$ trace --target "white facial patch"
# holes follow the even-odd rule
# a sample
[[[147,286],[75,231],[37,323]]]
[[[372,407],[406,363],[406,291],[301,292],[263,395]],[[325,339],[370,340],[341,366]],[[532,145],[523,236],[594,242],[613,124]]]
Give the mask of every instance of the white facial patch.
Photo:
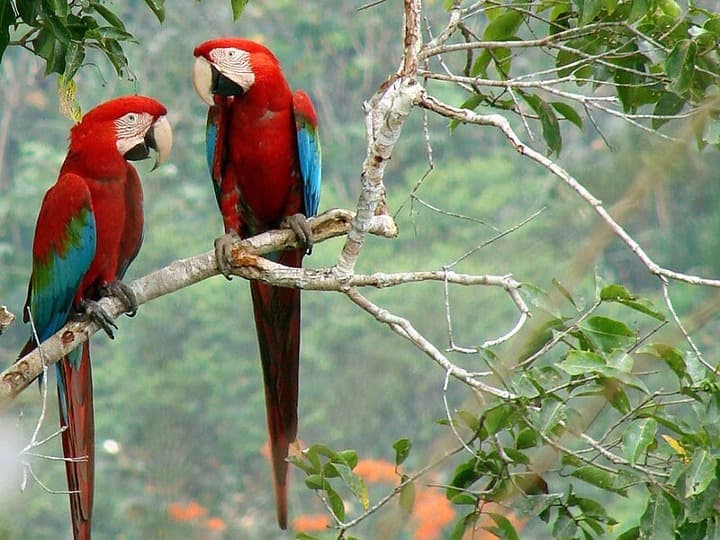
[[[250,54],[246,51],[235,48],[229,47],[227,48],[216,48],[211,50],[209,54],[211,61],[220,73],[240,86],[246,91],[252,86],[255,80],[255,76],[250,64]]]
[[[146,133],[153,123],[153,116],[148,113],[141,113],[131,112],[126,114],[114,121],[117,139],[116,144],[118,151],[123,155],[137,145],[143,142]]]

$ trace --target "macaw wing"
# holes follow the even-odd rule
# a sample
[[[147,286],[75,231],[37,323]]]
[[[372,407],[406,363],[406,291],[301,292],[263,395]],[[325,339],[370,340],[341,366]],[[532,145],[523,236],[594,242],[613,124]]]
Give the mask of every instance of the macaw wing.
[[[222,176],[226,155],[226,118],[227,112],[224,105],[215,105],[209,108],[206,126],[206,157],[210,173],[217,202],[220,206],[221,198],[221,192]]]
[[[51,336],[67,322],[78,288],[94,257],[96,245],[96,230],[89,189],[83,179],[77,175],[68,173],[61,176],[44,197],[37,223],[33,248],[32,272],[27,300],[38,335],[41,342]]]
[[[293,107],[297,134],[298,156],[301,177],[303,182],[304,204],[306,217],[314,216],[317,212],[319,203],[321,180],[321,146],[316,113],[308,95],[302,91],[296,91],[293,97]]]

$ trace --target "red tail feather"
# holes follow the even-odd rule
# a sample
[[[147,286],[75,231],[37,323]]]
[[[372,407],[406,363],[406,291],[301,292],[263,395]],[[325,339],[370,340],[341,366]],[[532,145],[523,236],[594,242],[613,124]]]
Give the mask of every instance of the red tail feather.
[[[300,293],[298,289],[271,287],[254,280],[251,285],[255,319],[264,377],[267,420],[273,469],[278,525],[283,529],[287,528],[287,505],[288,447],[296,438],[298,421],[297,409],[298,401],[298,382],[300,331]],[[279,262],[289,266],[300,266],[303,253],[301,249],[280,254]]]
[[[62,359],[59,364],[64,379],[66,395],[58,397],[67,404],[67,425],[61,412],[60,417],[62,426],[67,428],[62,434],[63,451],[66,458],[86,458],[86,461],[66,461],[66,471],[69,492],[78,492],[69,494],[74,540],[89,540],[91,533],[91,518],[93,502],[94,480],[94,421],[92,384],[89,343],[84,343],[82,351],[79,369],[71,366],[67,358]]]

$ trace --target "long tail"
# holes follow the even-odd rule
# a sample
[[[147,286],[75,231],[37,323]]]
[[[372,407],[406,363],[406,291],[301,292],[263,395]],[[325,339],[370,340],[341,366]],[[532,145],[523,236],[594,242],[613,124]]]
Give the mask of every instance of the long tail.
[[[266,408],[274,482],[278,524],[281,529],[287,529],[287,489],[288,465],[287,461],[289,444],[296,440],[298,420],[297,412],[300,333],[300,293],[299,289],[272,287],[254,280],[251,285],[255,319],[264,377]],[[290,266],[300,266],[303,254],[302,250],[282,252],[277,262]]]
[[[58,390],[61,426],[66,428],[62,434],[62,444],[65,458],[77,459],[80,461],[66,461],[66,474],[70,493],[70,508],[74,540],[89,540],[91,536],[91,520],[94,486],[94,421],[92,381],[89,344],[85,343],[81,349],[75,350],[57,364]]]

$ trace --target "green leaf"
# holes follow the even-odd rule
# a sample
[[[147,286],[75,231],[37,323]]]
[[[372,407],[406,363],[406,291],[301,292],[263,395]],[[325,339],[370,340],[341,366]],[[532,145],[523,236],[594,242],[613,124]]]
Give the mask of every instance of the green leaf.
[[[597,487],[607,490],[617,492],[625,495],[624,489],[615,488],[615,481],[616,475],[610,472],[591,465],[586,465],[578,467],[570,475]]]
[[[309,459],[316,459],[320,456],[325,457],[332,461],[342,461],[337,452],[328,447],[324,445],[318,444],[314,444],[304,451]]]
[[[547,435],[551,434],[556,427],[566,418],[566,404],[560,401],[547,400],[542,407],[538,417],[538,430]]]
[[[510,39],[514,36],[524,19],[524,16],[518,11],[511,9],[507,9],[505,13],[494,19],[491,23],[487,25],[483,33],[483,41],[505,41]]]
[[[472,459],[467,462],[461,463],[455,470],[454,475],[449,485],[446,490],[446,499],[451,500],[457,495],[461,493],[483,476],[482,472],[478,471],[476,465],[477,461],[476,459]]]
[[[631,409],[630,401],[619,380],[614,378],[602,378],[599,382],[603,389],[603,393],[610,404],[622,414],[627,414]]]
[[[548,495],[544,494],[538,495],[528,495],[524,497],[519,497],[514,502],[517,515],[522,516],[537,516],[552,506],[558,503],[560,498],[558,494],[552,494]]]
[[[85,57],[85,51],[82,45],[73,41],[67,49],[65,60],[65,70],[63,76],[65,80],[71,80],[82,64]]]
[[[592,499],[581,497],[573,496],[572,503],[580,508],[584,517],[588,517],[605,521],[607,518],[607,512],[604,505]]]
[[[695,64],[697,53],[697,45],[689,39],[679,40],[668,55],[665,61],[665,67],[666,73],[672,80],[669,86],[670,90],[680,95],[682,95],[690,89],[695,71]]]
[[[233,17],[233,21],[237,21],[237,20],[241,15],[244,9],[248,2],[248,0],[231,0],[231,4]]]
[[[587,325],[590,331],[607,336],[617,336],[635,338],[636,336],[635,332],[622,322],[615,319],[602,316],[594,316],[587,319]]]
[[[44,3],[47,7],[50,10],[57,16],[62,19],[66,19],[69,13],[69,2],[66,0],[44,0]]]
[[[341,521],[345,519],[345,508],[344,503],[342,499],[335,490],[331,487],[329,483],[326,483],[324,490],[327,497],[327,501],[334,515]]]
[[[553,277],[552,280],[552,284],[557,288],[561,295],[567,299],[571,303],[573,307],[577,309],[577,305],[569,291],[557,279]],[[558,105],[566,106],[566,104],[557,102]],[[555,107],[556,103],[551,104],[559,111],[558,107]]]
[[[573,107],[563,102],[552,102],[551,104],[554,109],[564,118],[572,123],[577,127],[582,130],[583,124],[582,119]]]
[[[128,64],[127,59],[121,46],[116,40],[107,40],[103,45],[104,47],[103,51],[108,59],[110,61],[118,75],[122,75],[124,70]]]
[[[339,463],[335,463],[334,466],[342,480],[351,492],[362,505],[364,511],[369,508],[369,498],[367,486],[361,477],[354,473],[352,471],[348,466]]]
[[[82,116],[80,106],[76,98],[76,86],[73,79],[68,79],[59,73],[57,80],[59,107],[62,114],[76,123],[80,122]]]
[[[412,447],[412,441],[407,438],[402,438],[395,441],[392,446],[395,451],[395,465],[398,466],[402,464],[408,456]]]
[[[584,0],[578,25],[583,26],[589,24],[599,14],[603,7],[604,0]]]
[[[164,22],[165,14],[165,0],[144,0],[147,5],[153,12],[160,23]]]
[[[20,1],[15,3],[19,13],[19,14],[25,24],[32,26],[36,26],[36,20],[40,12],[40,7],[37,2]],[[6,3],[6,15],[4,18],[0,13],[0,29],[11,24],[14,17],[10,3]]]
[[[474,110],[485,100],[485,96],[481,94],[475,94],[462,103],[460,107],[466,109],[470,110]],[[451,132],[454,131],[461,122],[456,119],[452,119],[449,124],[449,129]]]
[[[402,510],[408,515],[412,513],[415,499],[416,491],[414,482],[409,482],[402,487],[399,496],[399,503]],[[407,475],[402,475],[401,482],[402,483],[406,482],[408,478]]]
[[[339,462],[340,461],[352,469],[356,467],[358,460],[357,452],[353,450],[344,450],[337,453]]]
[[[72,37],[70,31],[66,26],[62,20],[53,13],[44,13],[43,16],[44,26],[48,28],[57,41],[65,47],[69,45]]]
[[[536,95],[528,94],[522,94],[522,96],[538,115],[542,127],[543,137],[548,148],[551,154],[555,153],[559,155],[562,145],[559,123],[553,107]]]
[[[315,490],[325,489],[327,482],[324,477],[318,474],[308,475],[305,479],[305,483],[308,488]]]
[[[530,448],[536,446],[538,437],[537,433],[532,428],[526,428],[519,433],[516,438],[516,449],[525,449]]]
[[[623,286],[616,284],[612,284],[603,288],[600,292],[600,298],[602,301],[617,302],[661,321],[665,321],[665,316],[660,312],[655,307],[650,301],[644,298],[640,298],[632,294]]]
[[[522,452],[517,450],[514,448],[507,447],[503,449],[506,454],[513,462],[523,464],[529,464],[530,460],[526,454]]]
[[[479,517],[479,513],[471,512],[459,520],[458,521],[452,531],[448,540],[462,540],[465,532],[468,527],[473,525],[477,521]]]
[[[113,12],[101,3],[97,2],[91,2],[90,4],[91,8],[95,10],[99,14],[112,26],[118,28],[119,30],[126,31],[125,26],[121,19]]]
[[[713,478],[707,488],[703,493],[688,499],[685,504],[686,515],[689,521],[696,522],[712,517],[715,511],[714,506],[720,495],[720,482],[717,478]]]
[[[587,319],[581,326],[581,328],[592,335],[599,342],[602,349],[609,352],[617,348],[621,348],[627,345],[636,338],[635,332],[622,322],[611,318],[600,316],[594,316]]]
[[[557,364],[557,367],[571,376],[585,375],[592,373],[597,373],[599,369],[606,366],[605,360],[599,355],[591,352],[585,351],[572,350],[567,355],[566,359]]]
[[[653,129],[658,129],[671,119],[665,118],[657,118],[664,116],[671,116],[675,115],[681,111],[686,101],[674,93],[670,92],[665,92],[660,98],[656,104],[653,113],[652,125]]]
[[[691,497],[703,493],[707,488],[710,483],[715,477],[715,472],[717,463],[715,458],[704,449],[697,449],[693,455],[690,465],[686,474],[685,485],[685,497]]]
[[[632,0],[632,7],[629,15],[628,16],[628,23],[632,23],[649,14],[651,10],[650,0]]]
[[[641,459],[646,453],[649,446],[654,443],[658,425],[656,420],[652,418],[643,418],[632,422],[625,430],[622,443],[623,453],[626,459],[633,465],[641,461]]]
[[[319,471],[313,467],[309,462],[297,456],[288,456],[287,461],[301,469],[301,470],[307,474],[313,474]]]
[[[541,100],[539,109],[537,111],[542,127],[542,131],[545,142],[549,149],[551,154],[554,153],[559,156],[562,146],[562,140],[560,130],[559,122],[553,108],[546,102]]]
[[[673,19],[677,19],[680,15],[682,11],[681,7],[673,0],[657,0],[657,4],[660,8],[665,14]]]
[[[494,435],[507,427],[510,423],[511,418],[515,411],[514,407],[508,404],[502,404],[485,411],[482,416],[484,426],[488,436]]]
[[[295,540],[319,540],[319,537],[302,532],[297,534],[295,538],[297,539]]]
[[[672,346],[660,343],[654,343],[642,348],[637,352],[640,354],[646,354],[660,359],[666,362],[680,380],[681,379],[686,376],[686,369],[683,354],[679,350]]]
[[[617,540],[638,540],[640,537],[640,529],[638,525],[627,530],[617,537]]]
[[[483,527],[503,540],[520,540],[514,527],[507,517],[497,513],[489,512],[487,513],[496,523],[497,527]]]
[[[131,33],[113,26],[103,26],[89,30],[85,35],[85,39],[93,39],[99,41],[109,40],[126,41],[136,43],[138,43],[135,37]]]
[[[674,532],[675,524],[674,516],[669,502],[660,491],[653,493],[650,496],[645,510],[640,520],[641,538],[650,538],[654,540],[675,540],[675,536]]]
[[[2,7],[0,7],[0,61],[9,43],[10,39],[9,27],[13,24],[15,17],[9,2],[8,2]]]

